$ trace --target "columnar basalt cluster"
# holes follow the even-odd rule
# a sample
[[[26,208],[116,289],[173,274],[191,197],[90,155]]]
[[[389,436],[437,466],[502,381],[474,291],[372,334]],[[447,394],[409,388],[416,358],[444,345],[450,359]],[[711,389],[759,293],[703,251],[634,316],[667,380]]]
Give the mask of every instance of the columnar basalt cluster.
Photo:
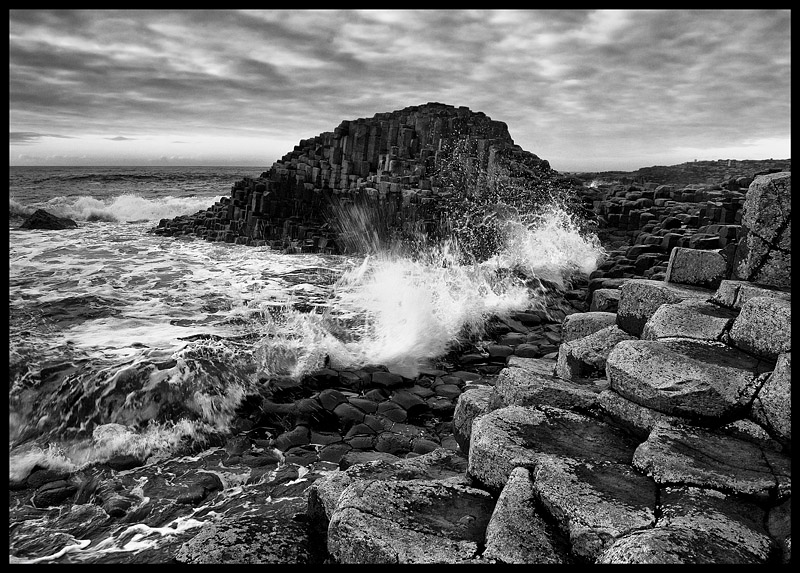
[[[535,177],[537,182],[558,177],[547,162],[515,145],[504,122],[492,120],[483,113],[437,103],[430,103],[342,123],[332,131],[304,140],[258,178],[246,178],[234,184],[230,196],[193,215],[161,220],[154,232],[168,236],[191,234],[208,240],[309,252],[342,252],[341,229],[330,222],[330,207],[360,201],[372,201],[391,206],[390,226],[407,233],[430,231],[441,226],[448,215],[441,200],[452,197],[454,193],[474,192],[502,170],[510,180]],[[519,168],[509,170],[500,168],[510,163]]]

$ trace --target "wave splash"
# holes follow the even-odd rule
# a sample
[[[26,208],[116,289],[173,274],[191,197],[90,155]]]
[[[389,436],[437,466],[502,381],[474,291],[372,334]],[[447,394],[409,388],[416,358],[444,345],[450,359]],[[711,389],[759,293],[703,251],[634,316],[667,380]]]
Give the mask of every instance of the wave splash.
[[[39,205],[24,205],[13,198],[9,198],[9,218],[27,217],[39,207],[57,216],[69,218],[78,221],[130,222],[137,221],[157,221],[163,218],[174,218],[181,215],[189,215],[208,208],[210,197],[183,197],[167,196],[151,199],[135,194],[125,194],[104,200],[88,196],[68,197],[62,196],[53,198]]]

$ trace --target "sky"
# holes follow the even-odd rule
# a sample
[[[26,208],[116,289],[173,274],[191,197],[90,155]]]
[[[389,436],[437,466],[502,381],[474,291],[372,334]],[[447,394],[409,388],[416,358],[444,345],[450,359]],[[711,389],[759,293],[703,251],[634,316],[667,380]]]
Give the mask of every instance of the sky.
[[[514,143],[548,161],[558,171],[626,170],[698,160],[790,158],[791,14],[785,10],[414,10],[9,10],[9,165],[236,165],[269,167],[302,140],[332,130],[342,122],[431,102],[467,107],[507,124]]]

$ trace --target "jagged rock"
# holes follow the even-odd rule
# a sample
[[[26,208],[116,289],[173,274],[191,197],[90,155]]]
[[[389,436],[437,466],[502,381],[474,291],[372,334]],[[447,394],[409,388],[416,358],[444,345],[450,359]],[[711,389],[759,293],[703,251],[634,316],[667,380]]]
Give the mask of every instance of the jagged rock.
[[[244,515],[236,518],[207,522],[195,536],[181,545],[175,555],[176,562],[188,564],[321,564],[321,550],[316,553],[311,550],[314,544],[307,527],[302,523],[280,516],[250,516]]]
[[[757,285],[746,281],[734,280],[723,280],[715,293],[711,299],[713,303],[739,310],[746,302],[755,297],[771,297],[789,301],[791,300],[791,293],[774,288]]]
[[[593,291],[589,310],[592,312],[603,312],[616,313],[618,309],[620,297],[620,293],[619,289],[609,289],[601,288]]]
[[[541,504],[569,538],[572,554],[591,563],[613,540],[633,531],[651,527],[656,523],[655,515],[657,488],[652,480],[634,471],[629,464],[606,461],[578,461],[567,457],[545,456],[537,462],[536,468],[532,473],[535,493]]]
[[[472,561],[478,557],[484,540],[486,528],[496,502],[489,493],[451,480],[427,480],[413,479],[400,481],[372,480],[359,482],[348,486],[339,497],[328,526],[328,551],[338,563],[456,563]]]
[[[735,320],[730,332],[730,340],[737,347],[754,354],[772,359],[777,358],[778,354],[791,351],[791,302],[771,297],[754,297],[742,305],[739,315]]]
[[[307,513],[319,525],[325,527],[336,508],[341,495],[346,488],[353,484],[368,481],[386,480],[391,481],[419,479],[420,480],[436,480],[449,479],[456,483],[470,485],[464,475],[467,463],[463,456],[450,450],[442,448],[430,453],[409,459],[403,459],[396,462],[391,462],[381,459],[361,464],[354,465],[343,471],[332,473],[316,481],[308,490]]]
[[[560,379],[550,374],[537,370],[514,366],[508,366],[501,371],[496,380],[493,392],[488,405],[490,410],[512,405],[523,406],[535,406],[541,404],[568,409],[573,409],[583,411],[590,411],[596,404],[599,390],[593,386]],[[551,361],[541,361],[551,365]]]
[[[617,325],[628,333],[640,337],[645,324],[660,306],[664,304],[673,304],[689,299],[703,301],[707,300],[713,294],[710,290],[697,287],[678,285],[661,281],[642,279],[632,279],[620,287],[620,301],[617,313]]]
[[[49,507],[58,505],[75,494],[79,487],[67,480],[57,480],[55,481],[50,481],[40,486],[35,492],[31,500],[33,506],[39,508]]]
[[[723,308],[708,302],[693,300],[687,300],[674,304],[665,304],[659,307],[646,323],[643,329],[641,339],[652,340],[677,337],[723,342],[737,315],[734,311]]]
[[[572,458],[578,461],[630,463],[633,451],[638,443],[632,436],[605,423],[574,412],[546,406],[528,407],[510,406],[487,413],[473,422],[469,459],[468,474],[490,489],[500,492],[512,470],[518,466],[534,467],[542,456],[549,455]]]
[[[57,230],[61,230],[78,227],[78,225],[73,219],[58,217],[42,209],[36,209],[19,227],[25,229]]]
[[[787,497],[791,490],[791,458],[774,450],[762,448],[750,442],[712,431],[690,426],[678,426],[662,423],[654,427],[646,441],[637,447],[633,460],[633,465],[653,478],[658,484],[678,484],[715,489],[720,491],[753,496],[763,499]]]
[[[616,423],[643,439],[647,437],[652,429],[660,422],[683,423],[689,420],[676,416],[672,416],[638,404],[623,397],[615,391],[610,389],[605,389],[598,394],[597,402],[599,407]]]
[[[613,324],[586,336],[560,345],[556,367],[555,374],[565,380],[574,380],[594,374],[601,376],[605,375],[606,359],[615,346],[623,340],[631,340],[635,338]]]
[[[486,547],[482,555],[484,559],[491,559],[510,564],[559,564],[571,562],[566,549],[553,533],[551,527],[540,514],[535,505],[533,483],[528,469],[519,467],[512,471],[506,484],[499,496],[486,530]]]
[[[694,285],[709,288],[717,288],[721,281],[726,278],[727,268],[727,262],[718,250],[706,250],[675,247],[671,252],[665,276],[665,281],[679,284]]]
[[[785,443],[791,443],[791,353],[784,353],[779,356],[774,370],[758,392],[752,406],[751,414],[754,419],[771,430],[779,440]]]
[[[484,386],[475,388],[461,394],[457,400],[453,416],[453,430],[454,436],[462,451],[466,453],[469,451],[473,420],[479,416],[490,411],[490,404],[493,394],[492,386]]]
[[[754,396],[758,385],[759,361],[744,353],[721,343],[687,339],[665,339],[659,341],[639,340],[619,342],[608,356],[606,369],[612,389],[624,397],[643,406],[668,414],[699,419],[717,419],[733,416],[744,411]]]
[[[616,314],[611,312],[589,312],[585,313],[576,313],[565,317],[562,327],[562,344],[580,338],[587,336],[616,323]]]
[[[781,287],[791,287],[791,172],[779,172],[756,177],[748,190],[743,208],[742,225],[742,235],[739,239],[734,262],[734,278],[756,282],[762,284]]]

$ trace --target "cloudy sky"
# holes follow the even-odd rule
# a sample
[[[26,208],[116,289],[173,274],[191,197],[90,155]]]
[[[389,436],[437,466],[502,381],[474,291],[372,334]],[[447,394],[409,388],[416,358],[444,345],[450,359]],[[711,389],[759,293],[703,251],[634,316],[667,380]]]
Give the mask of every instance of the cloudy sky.
[[[435,101],[486,113],[490,118],[506,122],[516,143],[547,160],[559,171],[630,169],[702,159],[790,158],[790,14],[788,10],[547,11],[467,10],[282,11],[14,10],[9,12],[9,87],[10,165],[247,165],[268,167],[301,140],[334,129],[340,122]]]

